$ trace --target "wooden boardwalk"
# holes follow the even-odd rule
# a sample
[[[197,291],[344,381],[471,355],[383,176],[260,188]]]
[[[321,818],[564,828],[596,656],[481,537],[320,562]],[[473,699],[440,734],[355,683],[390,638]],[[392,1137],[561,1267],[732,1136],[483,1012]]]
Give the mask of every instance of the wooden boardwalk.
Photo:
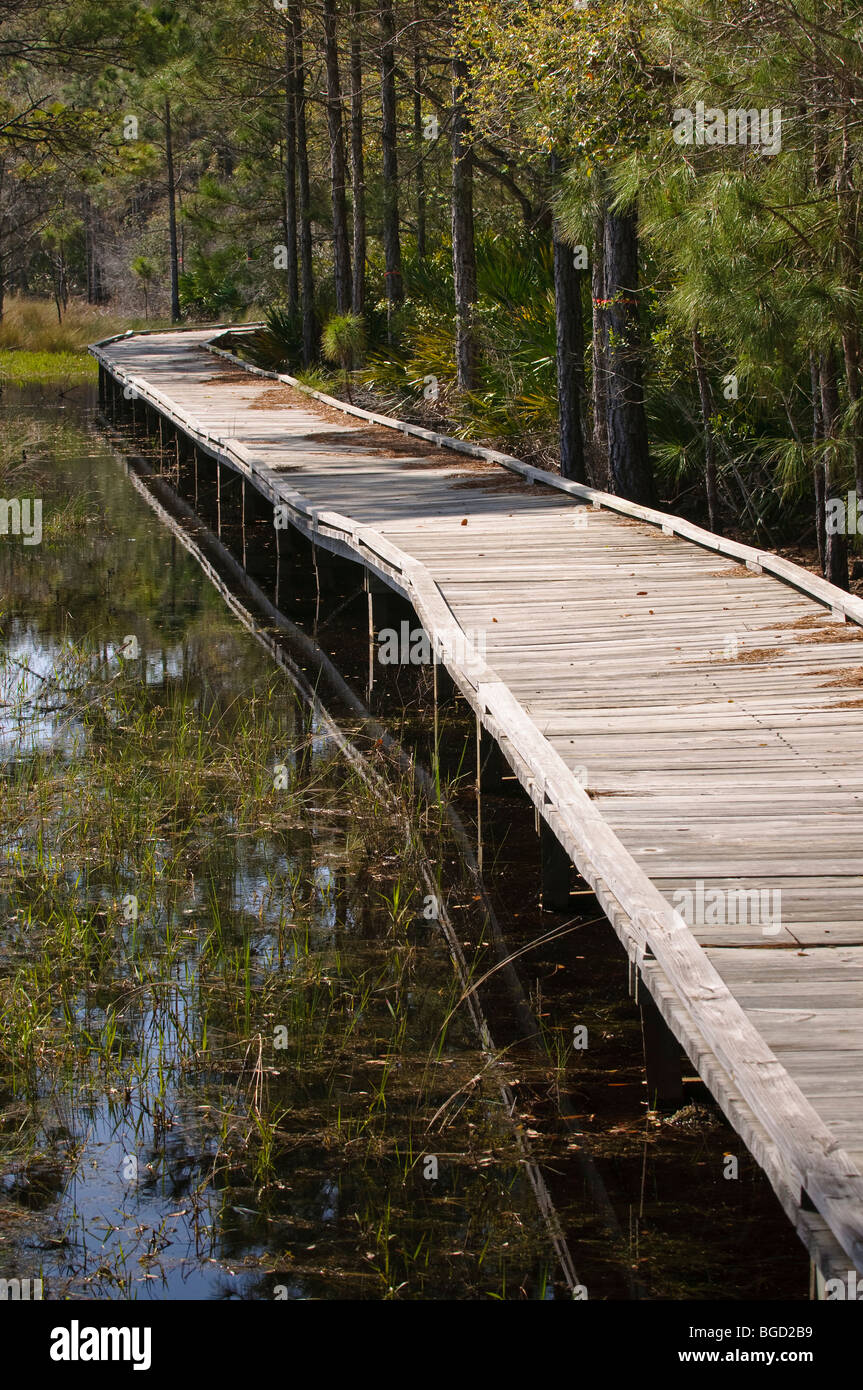
[[[212,331],[128,336],[92,349],[115,389],[156,410],[201,449],[242,474],[317,544],[355,560],[410,599],[425,629],[440,642],[448,669],[535,803],[547,827],[595,891],[630,956],[632,980],[646,990],[770,1180],[824,1278],[863,1270],[863,857],[859,827],[863,774],[863,604],[785,561],[718,539],[685,522],[592,492],[507,460],[510,469],[438,446],[424,431],[421,445],[301,398],[284,385],[207,353]]]

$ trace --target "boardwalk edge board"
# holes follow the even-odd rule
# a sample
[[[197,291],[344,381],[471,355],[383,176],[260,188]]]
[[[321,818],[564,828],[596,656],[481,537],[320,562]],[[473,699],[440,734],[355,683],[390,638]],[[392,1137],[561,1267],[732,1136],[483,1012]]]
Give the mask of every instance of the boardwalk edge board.
[[[857,1269],[863,1273],[863,1176],[766,1044],[683,921],[627,851],[576,778],[495,672],[479,656],[474,656],[439,587],[425,566],[369,527],[340,514],[312,506],[301,494],[276,484],[271,470],[257,466],[246,448],[216,438],[140,377],[127,373],[102,350],[117,338],[93,345],[90,350],[110,374],[175,423],[211,455],[249,477],[269,500],[287,505],[298,528],[317,543],[364,563],[410,600],[430,637],[440,637],[448,670],[486,728],[495,736],[517,777],[597,896],[670,1026],[722,1105],[721,1078],[705,1076],[704,1045],[722,1071],[730,1095],[743,1101],[779,1156],[785,1185],[798,1210],[797,1227],[811,1251],[813,1240],[823,1254],[816,1221],[806,1220],[814,1206]],[[788,561],[714,535],[684,521],[566,480],[501,454],[366,412],[303,386],[292,377],[255,368],[212,344],[201,344],[253,374],[279,380],[340,411],[487,460],[599,506],[642,520],[760,569],[816,599],[833,612],[863,625],[863,603]],[[451,657],[453,638],[460,638],[458,662]],[[739,1116],[726,1112],[740,1130]],[[763,1164],[776,1187],[776,1174]],[[611,911],[610,895],[620,911]]]

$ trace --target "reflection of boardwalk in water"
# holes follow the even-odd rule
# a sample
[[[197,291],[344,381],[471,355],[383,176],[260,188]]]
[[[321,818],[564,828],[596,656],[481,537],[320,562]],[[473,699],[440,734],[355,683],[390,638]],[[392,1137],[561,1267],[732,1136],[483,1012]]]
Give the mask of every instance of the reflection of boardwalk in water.
[[[863,864],[854,820],[863,788],[862,634],[845,616],[863,621],[863,605],[792,566],[727,542],[693,543],[698,529],[621,502],[587,509],[585,489],[529,486],[521,477],[340,418],[200,350],[212,333],[142,335],[105,344],[98,357],[138,411],[151,406],[198,447],[247,478],[300,530],[325,548],[363,563],[372,576],[407,595],[461,690],[531,796],[545,823],[550,885],[570,857],[594,889],[659,1010],[770,1178],[786,1210],[825,1273],[863,1267],[863,1005]],[[657,1084],[672,1088],[661,1021],[648,1011]],[[471,634],[484,642],[485,657],[470,653]]]
[[[419,767],[359,700],[324,651],[309,636],[277,610],[216,537],[208,536],[207,551],[215,552],[220,569],[230,574],[234,587],[221,578],[202,548],[200,523],[194,540],[171,512],[194,518],[192,510],[175,495],[171,498],[171,511],[165,511],[148,484],[130,474],[131,482],[199,564],[241,625],[265,648],[276,665],[287,676],[311,716],[311,723],[359,774],[382,801],[398,814],[399,804],[387,782],[329,712],[316,687],[290,654],[289,647],[333,689],[342,705],[359,719],[364,742],[382,745],[403,770],[410,770],[412,785],[420,783],[434,799],[434,781],[425,769]],[[503,1109],[560,1268],[562,1282],[574,1298],[587,1297],[542,1168],[534,1158],[518,1117],[518,1099],[498,1064],[501,1051],[497,1047],[457,931],[440,890],[435,864],[428,858],[420,866],[423,893],[434,897],[436,921],[445,937],[464,996],[464,1002],[492,1073],[496,1073]],[[470,876],[471,890],[481,899],[485,925],[507,985],[509,1004],[528,1038],[535,1038],[536,1026],[516,972],[506,960],[507,949],[479,873],[471,842],[456,812],[449,807],[447,817],[463,870]],[[587,1156],[581,1154],[576,1165],[582,1183],[604,1225],[609,1246],[614,1248],[621,1279],[634,1295],[637,1288],[627,1264],[626,1244],[599,1174]],[[266,617],[270,630],[265,630],[237,594],[236,589],[247,595],[256,611]]]

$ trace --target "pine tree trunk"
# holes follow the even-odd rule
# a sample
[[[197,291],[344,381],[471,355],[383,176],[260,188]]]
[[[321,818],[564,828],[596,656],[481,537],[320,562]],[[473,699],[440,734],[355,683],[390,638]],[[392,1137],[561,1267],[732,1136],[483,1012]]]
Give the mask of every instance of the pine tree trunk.
[[[87,302],[91,304],[96,302],[94,296],[95,292],[94,285],[91,208],[89,196],[85,192],[82,196],[82,221],[84,233],[86,276],[86,290]]]
[[[584,348],[581,289],[581,273],[575,269],[573,248],[561,241],[556,225],[553,234],[553,256],[556,324],[556,364],[559,425],[560,469],[563,477],[582,483],[586,481],[585,463],[581,413],[584,384]]]
[[[2,323],[5,311],[5,298],[7,282],[6,275],[7,258],[2,249],[7,232],[7,225],[5,216],[0,212],[0,323]],[[6,170],[6,161],[0,153],[0,206],[2,206],[2,199]]]
[[[850,405],[856,405],[860,402],[861,390],[860,351],[860,339],[859,330],[856,323],[849,323],[842,334],[843,351],[848,399]],[[863,412],[858,410],[852,420],[850,435],[855,476],[855,485],[858,497],[863,498]],[[848,283],[857,283],[860,277],[856,276]]]
[[[823,438],[823,426],[821,406],[819,366],[814,351],[810,350],[810,373],[812,414],[813,480],[815,504],[815,528],[819,563],[822,575],[826,573],[826,498],[823,460],[817,449]]]
[[[94,303],[98,305],[104,305],[108,297],[106,292],[101,251],[101,234],[102,222],[101,215],[98,209],[94,212],[91,208],[91,234],[92,274]]]
[[[392,0],[379,0],[379,17],[381,32],[382,155],[383,199],[382,235],[385,263],[386,294],[389,323],[394,308],[403,302],[398,200],[397,115],[394,48],[395,20]],[[387,335],[392,340],[391,323]]]
[[[417,222],[416,241],[417,255],[420,260],[424,259],[426,254],[426,204],[423,127],[422,120],[421,69],[419,35],[420,5],[419,0],[415,0],[414,19],[415,28],[413,56],[414,78],[413,114],[416,179],[416,210]]]
[[[297,144],[297,165],[299,192],[299,217],[300,289],[302,320],[303,362],[308,367],[316,358],[319,340],[319,327],[315,310],[312,247],[310,184],[306,122],[305,66],[302,33],[302,12],[298,0],[293,0],[290,12],[294,44],[295,66],[295,113]]]
[[[838,398],[835,386],[835,371],[831,382],[831,366],[832,352],[827,355],[810,351],[810,372],[813,414],[813,444],[824,446],[832,432],[838,412]],[[826,533],[826,504],[829,493],[829,474],[831,470],[826,451],[815,447],[813,468],[816,511],[816,533],[822,572],[828,579],[830,567],[839,568],[836,547]],[[823,84],[816,82],[813,93],[816,100],[810,115],[813,147],[813,179],[816,189],[824,190],[829,178],[829,170],[827,109],[822,103],[824,99]]]
[[[608,443],[605,366],[607,353],[606,330],[605,322],[604,221],[600,215],[595,228],[591,276],[592,304],[592,411],[593,415],[591,480],[593,485],[605,490],[609,488],[608,467]]]
[[[290,20],[286,26],[285,41],[284,177],[285,197],[285,231],[287,256],[288,306],[290,315],[295,315],[299,308],[299,284],[297,234],[297,165],[295,87],[295,59],[292,26]]]
[[[705,365],[703,345],[698,329],[694,328],[692,332],[693,357],[699,392],[704,434],[705,486],[708,509],[709,529],[716,534],[722,534],[718,497],[715,442],[711,420],[714,413],[714,400],[708,373]]]
[[[841,229],[838,252],[846,285],[859,285],[861,277],[861,265],[859,249],[859,234],[860,196],[855,186],[853,174],[852,140],[850,131],[847,105],[842,115],[842,151],[835,182],[841,209]],[[842,342],[848,400],[849,405],[856,406],[860,399],[860,378],[861,354],[860,335],[856,315],[852,313],[843,323]],[[863,416],[859,411],[852,411],[849,430],[857,495],[863,498]],[[856,517],[853,529],[849,526],[852,534],[856,533]]]
[[[469,132],[462,99],[462,90],[467,81],[467,67],[461,59],[453,57],[452,65],[453,114],[452,119],[452,192],[451,210],[452,246],[456,315],[456,353],[457,383],[460,390],[473,391],[477,385],[478,351],[475,323],[477,288],[473,200],[473,175],[471,153],[466,141]]]
[[[5,214],[0,210],[0,324],[2,323],[5,312],[5,301],[7,285],[7,256],[5,250],[6,239],[9,232],[9,226]],[[6,172],[6,161],[0,151],[0,209],[3,204],[3,195]]]
[[[606,409],[611,487],[614,493],[644,505],[653,506],[656,499],[652,468],[649,456],[642,378],[642,359],[639,329],[638,288],[638,240],[636,212],[618,213],[606,210],[604,222],[605,285],[607,340],[606,355]]]
[[[353,273],[352,306],[354,314],[362,314],[365,306],[366,246],[366,205],[363,139],[363,112],[361,30],[362,0],[352,0],[352,24],[350,69],[351,75],[351,168],[353,199]]]
[[[836,439],[839,419],[839,395],[838,391],[835,352],[831,347],[820,355],[820,392],[824,439],[829,442]],[[849,590],[847,537],[839,533],[832,534],[828,531],[826,537],[826,550],[825,577],[839,588]],[[828,501],[833,494],[837,464],[829,446],[824,454],[824,484],[825,496]]]
[[[87,285],[87,302],[101,306],[105,301],[105,295],[99,242],[100,220],[98,210],[94,209],[89,196],[84,194],[82,202],[82,218],[84,230]]]
[[[327,118],[329,138],[332,198],[334,275],[337,313],[345,314],[350,311],[352,300],[352,287],[346,193],[346,164],[342,112],[341,86],[338,49],[336,0],[323,0],[327,94]]]
[[[179,287],[178,278],[179,274],[178,261],[176,207],[176,196],[173,153],[173,145],[170,108],[170,101],[166,98],[164,107],[165,115],[165,139],[169,224],[171,299],[171,321],[175,323],[180,320]]]

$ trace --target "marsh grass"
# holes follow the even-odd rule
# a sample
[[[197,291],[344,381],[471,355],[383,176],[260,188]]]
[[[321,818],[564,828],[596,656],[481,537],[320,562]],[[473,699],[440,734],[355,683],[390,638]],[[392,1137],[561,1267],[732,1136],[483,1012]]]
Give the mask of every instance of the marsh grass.
[[[0,674],[0,1013],[0,1275],[43,1275],[48,1296],[487,1298],[565,1296],[513,1127],[520,1127],[559,1185],[555,1200],[600,1296],[627,1296],[618,1267],[649,1269],[657,1296],[728,1295],[728,1268],[752,1268],[750,1224],[740,1222],[740,1193],[753,1209],[754,1186],[723,1183],[706,1133],[646,1125],[640,1102],[641,1052],[623,1044],[641,1030],[620,984],[620,962],[589,920],[561,937],[531,907],[529,840],[533,825],[509,797],[483,825],[509,946],[483,947],[489,919],[477,906],[478,882],[457,869],[464,845],[449,839],[442,812],[453,795],[470,823],[474,779],[459,759],[468,743],[457,713],[437,723],[429,791],[358,722],[313,717],[181,555],[138,510],[117,466],[89,434],[26,402],[5,462],[40,477],[54,508],[91,490],[98,523],[34,551],[6,550]],[[622,1211],[631,1202],[628,1243],[612,1235],[586,1200],[580,1154],[587,1149],[609,1165]],[[512,1000],[499,961],[505,948],[528,982],[545,1054],[511,1045]],[[389,729],[423,754],[428,696],[394,715]],[[719,1248],[690,1235],[705,1228],[710,1197],[728,1209]],[[484,1051],[470,1017],[478,992],[500,1046]],[[138,632],[146,661],[120,662],[115,642],[127,631]],[[448,905],[448,936],[421,914],[427,892]],[[572,1054],[572,1019],[591,1024],[591,1052]],[[745,1286],[775,1288],[775,1260],[763,1259]],[[577,1144],[558,1128],[558,1103],[580,1123]],[[338,740],[339,729],[367,754],[361,767]],[[288,788],[274,792],[275,761],[289,768]],[[441,1165],[437,1180],[424,1176],[429,1154]],[[501,1093],[505,1076],[518,1103]]]
[[[43,476],[34,457],[43,446],[45,429],[44,424],[26,416],[17,415],[4,421],[4,427],[0,434],[0,486],[6,492],[11,492],[16,486],[41,481]]]
[[[292,1193],[331,1193],[341,1214],[325,1251],[305,1264],[291,1238],[290,1274],[318,1290],[345,1280],[369,1297],[406,1297],[461,1280],[467,1297],[499,1283],[486,1251],[489,1230],[466,1215],[478,1204],[533,1265],[536,1230],[511,1222],[509,1201],[492,1201],[479,1156],[505,1121],[493,1083],[470,1089],[456,1116],[446,1102],[477,1072],[476,1046],[462,1018],[439,1030],[460,995],[447,953],[421,923],[422,834],[440,830],[439,812],[425,806],[415,823],[383,804],[312,728],[282,677],[263,676],[241,699],[227,696],[201,674],[152,688],[95,642],[68,644],[51,678],[15,687],[15,667],[4,671],[3,704],[19,734],[18,753],[7,762],[0,804],[0,907],[6,927],[0,947],[0,1161],[9,1181],[27,1191],[47,1164],[63,1225],[63,1254],[53,1265],[65,1288],[129,1295],[145,1270],[170,1280],[173,1234],[164,1223],[182,1199],[184,1236],[200,1259],[216,1258],[239,1212],[254,1278],[272,1281],[287,1257],[271,1233],[295,1228]],[[132,1198],[106,1179],[99,1211],[117,1210],[102,1233],[92,1210],[68,1197],[113,1152],[136,1155],[138,1201],[159,1208],[146,1222],[122,1217]],[[79,734],[72,748],[32,746],[26,733],[62,708]],[[418,1157],[432,1145],[447,1150],[444,1204],[418,1173]],[[274,790],[276,762],[290,768],[290,788]],[[101,1274],[88,1273],[88,1255],[98,1238]]]
[[[53,301],[15,295],[6,298],[0,328],[0,351],[12,349],[34,354],[83,354],[89,343],[125,330],[130,325],[126,319],[80,300],[71,300],[60,322]]]
[[[62,394],[75,387],[91,385],[97,381],[97,363],[87,352],[89,344],[131,328],[170,328],[170,321],[149,321],[115,313],[82,300],[71,299],[60,321],[53,301],[13,294],[5,300],[0,326],[0,386],[22,387],[35,386],[57,390]]]

